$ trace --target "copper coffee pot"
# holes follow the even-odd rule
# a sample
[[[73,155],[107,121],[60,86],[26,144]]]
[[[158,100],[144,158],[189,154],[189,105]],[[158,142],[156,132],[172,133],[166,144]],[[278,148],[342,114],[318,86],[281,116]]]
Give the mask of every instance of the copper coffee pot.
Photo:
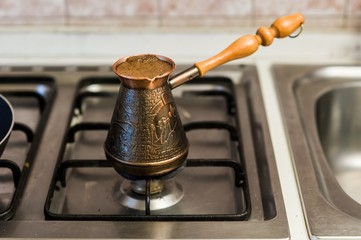
[[[206,60],[197,63],[190,68],[169,79],[175,67],[175,63],[170,59],[163,56],[146,54],[121,58],[113,64],[113,71],[120,77],[121,84],[109,131],[104,146],[106,156],[118,173],[131,180],[148,179],[155,179],[170,176],[179,171],[185,164],[189,145],[171,93],[172,89],[191,79],[205,75],[211,69],[230,61],[248,56],[255,52],[260,45],[267,46],[271,44],[274,38],[282,38],[288,36],[301,26],[301,31],[305,18],[299,13],[282,17],[273,22],[270,28],[261,27],[257,30],[256,35],[246,35],[238,39],[220,53]],[[165,69],[153,76],[146,74],[142,75],[141,71],[146,71],[145,66],[152,62],[151,70],[155,70],[162,65],[166,65]],[[131,66],[135,64],[139,65],[139,73],[131,74],[125,71],[126,64]]]

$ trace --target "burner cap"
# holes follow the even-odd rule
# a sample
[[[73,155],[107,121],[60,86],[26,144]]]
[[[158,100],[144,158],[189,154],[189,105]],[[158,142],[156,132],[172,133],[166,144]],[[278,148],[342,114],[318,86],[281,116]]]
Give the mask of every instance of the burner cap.
[[[159,210],[167,208],[172,206],[176,204],[183,198],[184,194],[182,186],[174,180],[161,181],[159,180],[152,180],[151,185],[150,210]],[[142,180],[134,182],[135,181],[124,180],[117,188],[115,194],[115,198],[124,206],[133,209],[145,211],[145,190],[143,190],[142,186],[145,186],[145,181]]]

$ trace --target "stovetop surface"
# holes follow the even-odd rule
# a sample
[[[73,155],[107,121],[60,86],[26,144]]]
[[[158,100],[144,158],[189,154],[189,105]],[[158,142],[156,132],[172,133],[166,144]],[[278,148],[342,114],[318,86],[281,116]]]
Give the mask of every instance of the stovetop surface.
[[[107,67],[54,67],[12,68],[2,71],[0,78],[0,92],[10,99],[15,111],[15,120],[19,126],[24,125],[33,132],[31,141],[24,137],[26,130],[14,130],[5,152],[1,158],[13,161],[19,168],[18,184],[12,183],[15,173],[7,168],[0,169],[6,184],[1,184],[0,190],[2,198],[0,207],[3,212],[0,229],[5,237],[78,237],[93,238],[128,237],[151,238],[156,237],[213,238],[288,237],[288,230],[282,198],[272,152],[256,71],[253,66],[225,67],[210,73],[209,77],[195,80],[172,91],[190,146],[187,167],[173,179],[173,183],[180,186],[183,196],[174,206],[160,210],[152,210],[149,216],[142,211],[126,207],[120,203],[119,194],[123,180],[104,158],[103,144],[119,87],[119,81]],[[24,93],[19,95],[16,91]]]

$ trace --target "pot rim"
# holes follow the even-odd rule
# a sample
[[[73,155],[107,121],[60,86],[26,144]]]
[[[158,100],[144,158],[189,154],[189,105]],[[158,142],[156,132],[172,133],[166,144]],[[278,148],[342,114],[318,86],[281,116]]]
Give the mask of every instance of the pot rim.
[[[140,80],[155,81],[156,79],[160,79],[168,76],[173,72],[176,66],[175,62],[171,59],[165,56],[156,54],[151,54],[147,53],[149,54],[140,54],[123,57],[119,59],[112,65],[112,69],[115,74],[121,78],[129,79],[134,80]],[[157,57],[159,60],[164,61],[170,64],[171,66],[170,70],[169,70],[161,75],[159,75],[153,78],[145,77],[137,77],[120,74],[119,73],[117,70],[118,66],[126,61],[128,58],[133,57],[147,56],[148,55],[149,55]]]

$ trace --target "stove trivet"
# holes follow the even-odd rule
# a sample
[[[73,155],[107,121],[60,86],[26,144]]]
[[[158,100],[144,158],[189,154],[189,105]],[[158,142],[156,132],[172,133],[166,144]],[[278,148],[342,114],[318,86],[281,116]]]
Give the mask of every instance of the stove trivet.
[[[86,113],[87,109],[83,109],[83,101],[86,99],[110,97],[116,96],[117,92],[112,89],[118,89],[119,84],[117,79],[109,78],[95,78],[97,79],[84,80],[79,83],[78,90],[73,105],[73,109],[69,121],[68,135],[64,139],[64,144],[59,156],[58,162],[52,182],[50,186],[45,206],[45,215],[48,220],[138,220],[153,220],[187,221],[198,220],[204,221],[215,220],[246,220],[250,214],[250,203],[246,176],[243,169],[242,146],[239,135],[239,127],[223,121],[198,121],[186,123],[184,126],[186,132],[204,129],[216,129],[228,132],[230,140],[236,149],[236,158],[224,159],[188,159],[185,169],[200,168],[210,169],[208,168],[232,169],[234,181],[234,188],[239,189],[241,193],[237,194],[239,207],[234,213],[224,213],[210,214],[204,213],[198,214],[158,214],[158,211],[152,207],[152,195],[150,189],[150,180],[145,185],[144,190],[148,193],[141,195],[132,198],[137,201],[135,208],[141,208],[134,213],[117,214],[116,212],[108,214],[99,213],[69,212],[66,208],[59,212],[54,205],[58,204],[55,196],[67,192],[67,176],[70,171],[79,171],[76,169],[100,169],[110,169],[106,171],[113,174],[115,179],[120,178],[117,184],[114,185],[115,192],[113,201],[127,198],[135,192],[121,196],[121,191],[128,188],[129,184],[126,180],[117,175],[108,161],[101,159],[66,159],[66,149],[74,147],[77,134],[93,131],[107,132],[110,123],[100,122],[89,122],[80,120],[79,116]],[[223,88],[215,88],[211,90],[205,90],[199,91],[190,90],[183,92],[183,96],[196,96],[201,98],[205,96],[217,96],[225,99],[228,110],[226,112],[233,118],[237,118],[230,80],[216,77],[203,78],[201,81],[193,81],[188,84],[221,84]],[[183,194],[182,186],[179,187],[177,176],[172,180],[176,190],[177,199],[170,208],[177,208],[177,202],[181,201]],[[85,185],[97,184],[95,179],[88,182],[84,182]],[[90,91],[84,91],[85,86],[89,86]],[[85,180],[89,177],[79,172]],[[138,206],[142,201],[142,206]],[[201,194],[198,198],[202,198]],[[81,196],[85,198],[88,196]],[[132,208],[132,206],[126,206]]]
[[[11,136],[9,142],[2,159],[0,159],[0,178],[3,178],[0,182],[0,195],[2,190],[6,192],[0,197],[0,219],[9,220],[14,214],[24,188],[39,145],[50,110],[55,96],[56,88],[53,78],[40,76],[35,77],[5,76],[0,78],[0,93],[7,97],[12,104],[15,114],[15,121],[12,136],[17,132],[21,132],[25,135],[26,139],[21,141],[23,145],[26,145],[26,150],[24,154],[16,155],[13,160],[6,156],[6,150],[15,145],[15,150],[22,148],[16,146],[18,140]],[[23,122],[22,115],[17,111],[21,107],[17,102],[22,99],[29,99],[34,99],[37,103],[37,110],[39,113],[39,118],[34,122]],[[10,171],[12,180],[8,178]],[[10,188],[11,182],[13,186]],[[8,191],[12,188],[12,192]],[[30,126],[32,124],[35,126]]]

